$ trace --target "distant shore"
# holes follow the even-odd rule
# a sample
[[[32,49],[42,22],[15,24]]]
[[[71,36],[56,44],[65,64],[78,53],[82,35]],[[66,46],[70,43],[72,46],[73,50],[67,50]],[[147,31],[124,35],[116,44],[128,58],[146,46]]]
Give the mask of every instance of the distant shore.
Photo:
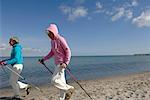
[[[79,81],[81,84],[85,89],[91,96],[94,100],[149,100],[150,96],[150,72],[145,72],[143,73],[131,74],[123,76],[115,76],[104,78],[92,80],[83,81]],[[58,95],[59,91],[55,88],[53,86],[47,85],[44,85],[39,87],[45,93],[41,93],[37,90],[33,88],[32,88],[31,92],[28,96],[24,97],[23,96],[24,100],[58,100]],[[72,84],[75,88],[76,89],[74,94],[73,95],[71,100],[90,100],[86,94],[83,91],[76,83],[72,82],[69,84]],[[4,97],[8,97],[12,96],[12,89],[4,89],[0,90],[0,97],[2,98]],[[22,90],[22,95],[25,95],[25,91]]]
[[[134,56],[150,56],[150,54],[134,54]]]

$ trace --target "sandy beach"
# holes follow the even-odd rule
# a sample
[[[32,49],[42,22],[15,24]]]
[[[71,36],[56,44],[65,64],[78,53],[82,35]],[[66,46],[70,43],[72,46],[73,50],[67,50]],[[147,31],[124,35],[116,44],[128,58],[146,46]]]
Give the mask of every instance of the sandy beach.
[[[150,100],[150,72],[143,72],[145,73],[140,73],[127,75],[121,76],[114,76],[105,78],[97,79],[93,80],[79,81],[83,87],[90,95],[93,99],[94,100]],[[21,92],[22,96],[26,96],[22,98],[25,100],[58,100],[58,96],[59,92],[57,89],[50,85],[43,85],[45,86],[40,86],[40,89],[44,92],[42,93],[37,90],[38,89],[33,88],[31,89],[31,93],[27,96],[23,90]],[[69,82],[69,84],[73,85],[75,88],[75,92],[72,97],[71,100],[90,100],[89,98],[79,86],[74,82]],[[5,97],[10,97],[14,94],[12,94],[12,89],[1,89],[0,92],[0,96],[1,100],[7,100],[5,99],[1,99]]]

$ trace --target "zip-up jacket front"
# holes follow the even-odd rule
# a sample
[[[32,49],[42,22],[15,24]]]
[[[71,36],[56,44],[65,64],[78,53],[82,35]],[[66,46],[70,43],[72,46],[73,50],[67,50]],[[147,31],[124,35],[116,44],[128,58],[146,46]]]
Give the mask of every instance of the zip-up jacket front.
[[[11,50],[11,55],[10,59],[6,60],[6,64],[12,64],[10,65],[19,64],[23,64],[22,50],[21,44],[20,46],[17,42],[17,44],[13,45],[12,52]]]

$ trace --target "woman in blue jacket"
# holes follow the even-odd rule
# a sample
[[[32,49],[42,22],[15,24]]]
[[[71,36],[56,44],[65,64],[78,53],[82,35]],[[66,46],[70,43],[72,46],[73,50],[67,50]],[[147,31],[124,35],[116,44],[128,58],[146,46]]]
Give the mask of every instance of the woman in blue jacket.
[[[20,44],[19,43],[19,39],[16,37],[12,37],[11,39],[10,37],[9,43],[11,47],[12,45],[11,57],[8,59],[6,59],[0,62],[0,65],[8,65],[10,64],[14,67],[12,68],[16,73],[20,74],[22,72],[23,66],[23,61],[22,52],[22,48]],[[13,89],[15,99],[16,98],[20,98],[20,88],[22,88],[26,89],[27,92],[30,92],[28,91],[29,89],[29,85],[21,82],[19,80],[18,82],[19,76],[17,75],[13,72],[11,72],[10,79],[9,81]]]

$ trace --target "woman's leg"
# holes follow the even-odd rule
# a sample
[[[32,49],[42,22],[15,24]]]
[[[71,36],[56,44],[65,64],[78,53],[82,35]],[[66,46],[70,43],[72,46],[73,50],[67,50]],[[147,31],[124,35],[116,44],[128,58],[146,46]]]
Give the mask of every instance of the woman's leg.
[[[11,72],[10,79],[10,83],[13,89],[15,97],[16,96],[20,96],[20,92],[19,85],[17,82],[18,82],[19,76],[17,75],[13,72]],[[16,64],[13,66],[13,70],[17,73],[20,74],[22,70],[23,66],[22,64]]]
[[[65,69],[63,69],[59,66],[61,65],[57,65],[55,68],[55,70],[52,77],[52,84],[59,89],[60,89],[60,96],[59,100],[65,100],[65,97],[67,90],[72,89],[70,88],[74,89],[74,87],[67,84],[66,85],[65,73]]]
[[[66,69],[63,69],[59,66],[61,65],[57,65],[55,68],[55,70],[53,74],[52,79],[51,81],[54,86],[62,90],[65,90],[66,91],[70,89],[71,88],[72,88],[74,87],[67,84],[66,83],[65,75],[64,74],[64,70]]]

